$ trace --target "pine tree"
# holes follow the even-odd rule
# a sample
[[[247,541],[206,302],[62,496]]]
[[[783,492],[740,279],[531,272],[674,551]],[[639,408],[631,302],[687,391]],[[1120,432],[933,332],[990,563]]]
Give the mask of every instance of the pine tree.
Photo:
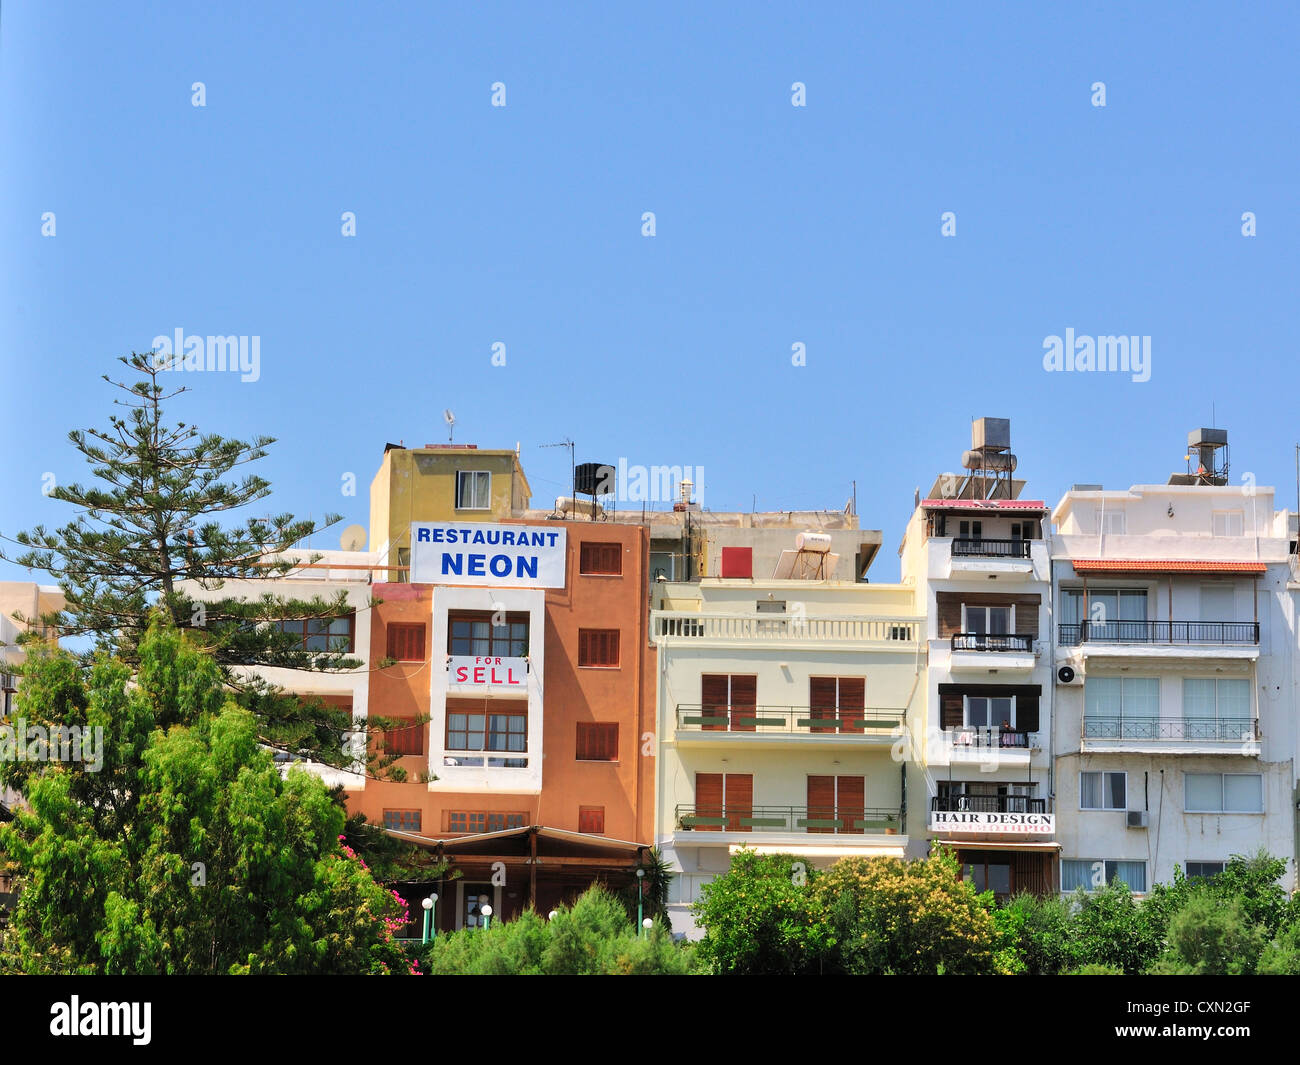
[[[111,415],[108,429],[74,430],[68,434],[98,483],[57,485],[49,495],[79,508],[75,519],[53,532],[41,525],[15,538],[26,551],[6,560],[51,573],[67,599],[63,612],[40,619],[64,636],[91,636],[95,651],[104,651],[134,668],[139,666],[139,643],[152,609],[160,606],[177,628],[188,629],[211,651],[240,704],[255,713],[261,743],[334,766],[350,765],[355,755],[343,749],[348,733],[359,752],[361,727],[355,726],[348,710],[286,693],[262,680],[258,671],[270,667],[318,671],[348,671],[362,665],[328,634],[329,621],[351,611],[343,591],[334,599],[287,600],[273,594],[194,598],[191,591],[220,592],[227,581],[268,583],[321,556],[285,558],[284,551],[340,519],[328,514],[321,525],[286,514],[250,517],[228,524],[228,514],[266,499],[272,491],[266,479],[247,473],[237,480],[234,473],[265,456],[274,439],[263,435],[247,442],[204,433],[188,423],[165,424],[164,405],[190,389],[160,383],[167,362],[152,352],[118,360],[139,375],[133,383],[103,379],[127,394],[114,400],[126,413]],[[365,757],[369,773],[403,778],[393,756],[368,751]],[[289,619],[313,621],[324,638],[304,641],[276,624]],[[377,731],[395,723],[371,716],[367,730]]]

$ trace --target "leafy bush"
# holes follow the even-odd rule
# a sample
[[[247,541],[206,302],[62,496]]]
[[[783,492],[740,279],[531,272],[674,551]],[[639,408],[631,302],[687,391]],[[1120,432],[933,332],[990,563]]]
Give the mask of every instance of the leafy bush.
[[[1069,956],[1072,969],[1093,965],[1114,966],[1129,974],[1139,974],[1157,958],[1163,946],[1163,938],[1143,912],[1143,908],[1123,882],[1117,880],[1093,894],[1078,891],[1073,900],[1077,908],[1070,923]]]
[[[1267,945],[1262,952],[1256,972],[1260,975],[1300,975],[1300,919],[1293,922],[1283,929],[1275,940]]]
[[[1263,927],[1250,921],[1239,898],[1225,902],[1210,892],[1197,892],[1169,923],[1168,951],[1147,971],[1154,974],[1171,975],[1250,975],[1254,973],[1268,940]]]
[[[724,974],[814,974],[823,970],[829,933],[815,905],[811,889],[820,876],[805,860],[789,855],[759,855],[743,849],[733,857],[729,871],[704,886],[692,910],[706,930],[698,949],[701,959],[712,971]]]
[[[1028,975],[1057,975],[1071,962],[1071,908],[1069,902],[1057,896],[1039,897],[1023,892],[1008,900],[995,914],[1005,947],[1012,949],[1018,956],[1022,971]]]
[[[1124,970],[1116,966],[1098,963],[1089,963],[1064,972],[1063,975],[1125,975]]]
[[[925,860],[909,861],[893,858],[844,858],[817,880],[813,893],[819,910],[824,912],[834,938],[831,955],[836,971],[854,974],[976,974],[997,972],[995,952],[999,932],[987,907],[970,884],[959,880],[956,859],[941,853]]]
[[[686,975],[695,970],[695,949],[691,944],[675,944],[666,925],[660,922],[644,937],[638,937],[621,901],[599,886],[589,889],[569,908],[561,908],[550,922],[530,910],[507,922],[497,922],[487,929],[468,929],[438,937],[423,950],[424,969],[434,975]]]

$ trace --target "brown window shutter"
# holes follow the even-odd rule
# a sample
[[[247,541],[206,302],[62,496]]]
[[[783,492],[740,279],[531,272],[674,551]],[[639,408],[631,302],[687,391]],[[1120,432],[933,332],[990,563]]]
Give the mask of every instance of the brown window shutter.
[[[964,712],[963,705],[963,698],[959,695],[942,695],[941,700],[941,729],[947,729],[960,728],[963,723]]]
[[[755,732],[755,724],[746,723],[744,719],[752,719],[755,715],[757,679],[756,675],[732,675],[730,679],[731,731]]]
[[[829,820],[835,818],[835,776],[815,776],[809,775],[807,779],[807,816],[809,820]],[[807,830],[812,833],[833,833],[833,828],[811,828]]]
[[[387,657],[396,661],[423,661],[425,657],[425,637],[426,629],[424,623],[390,623],[387,627]]]
[[[833,720],[837,715],[837,679],[833,677],[810,677],[810,719],[815,720]],[[814,733],[835,733],[835,725],[827,726],[812,726],[810,731]]]
[[[753,819],[753,774],[725,774],[725,801],[727,816],[727,831],[750,832],[752,827],[741,823],[742,818]]]
[[[729,702],[729,677],[725,675],[706,675],[702,675],[702,696],[703,716],[727,718]],[[703,730],[726,731],[728,725],[724,722],[717,724],[705,724]]]
[[[1035,695],[1017,696],[1015,712],[1015,723],[1018,731],[1037,732],[1039,728],[1039,697]]]
[[[839,678],[839,715],[842,720],[861,720],[860,716],[865,707],[865,678],[855,677]],[[841,732],[859,734],[865,731],[863,725],[841,725]]]
[[[723,816],[724,781],[723,774],[697,773],[695,779],[695,813],[699,818],[719,818]],[[719,831],[717,826],[706,824],[698,827],[704,831]]]
[[[861,823],[865,810],[864,798],[865,790],[865,778],[860,776],[842,776],[837,778],[837,816],[843,823],[842,832],[862,834],[864,830]]]

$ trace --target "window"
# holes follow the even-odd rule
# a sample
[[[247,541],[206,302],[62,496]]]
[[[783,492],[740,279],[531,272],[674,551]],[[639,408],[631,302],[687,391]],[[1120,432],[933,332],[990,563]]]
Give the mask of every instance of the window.
[[[1061,891],[1067,893],[1083,888],[1087,892],[1098,890],[1117,880],[1125,884],[1133,893],[1145,893],[1147,889],[1146,882],[1146,863],[1142,861],[1102,860],[1071,860],[1063,859],[1061,863]]]
[[[1212,513],[1212,534],[1217,537],[1238,537],[1243,535],[1243,511],[1220,511]]]
[[[965,701],[965,717],[964,724],[969,727],[998,727],[1005,723],[1014,728],[1015,724],[1015,697],[966,696]]]
[[[603,806],[579,806],[579,826],[578,831],[584,833],[603,834],[605,830],[605,812]]]
[[[982,539],[982,522],[978,520],[959,520],[959,539]]]
[[[1219,774],[1185,773],[1185,813],[1263,813],[1262,778],[1261,774]]]
[[[501,831],[516,828],[524,827],[528,816],[524,813],[509,813],[474,811],[449,811],[447,815],[448,832],[459,833],[475,833]]]
[[[423,661],[425,657],[425,642],[426,626],[422,623],[390,623],[387,627],[387,658],[399,661]]]
[[[457,471],[456,509],[465,509],[486,510],[490,509],[490,473],[485,471]]]
[[[1085,736],[1091,738],[1118,738],[1149,739],[1157,736],[1160,716],[1159,678],[1099,677],[1087,678],[1085,685]]]
[[[584,575],[622,575],[622,545],[617,543],[582,542],[580,546],[580,573]]]
[[[354,614],[342,617],[306,619],[287,619],[275,623],[275,627],[293,637],[301,645],[290,649],[319,652],[350,653],[354,650]]]
[[[865,726],[864,714],[865,700],[865,677],[810,677],[810,721],[827,721],[827,725],[812,725],[809,730],[814,733],[863,733]]]
[[[1125,625],[1121,623],[1144,623],[1148,620],[1147,589],[1089,589],[1085,616],[1082,588],[1064,590],[1064,624],[1076,624],[1085,620],[1089,622],[1089,638],[1094,640],[1130,638],[1146,638],[1148,634],[1144,625]]]
[[[404,756],[425,754],[424,745],[425,726],[414,724],[414,719],[403,719],[393,718],[393,721],[408,720],[412,723],[404,726],[397,725],[385,730],[383,736],[383,745],[386,754]]]
[[[1125,513],[1123,509],[1099,508],[1095,512],[1095,521],[1098,531],[1111,534],[1125,534]]]
[[[806,829],[810,833],[863,833],[865,816],[864,793],[864,776],[815,776],[809,775],[806,784],[807,807]]]
[[[1183,701],[1184,727],[1187,738],[1229,740],[1254,739],[1254,728],[1251,716],[1251,696],[1250,683],[1247,679],[1209,678],[1188,678],[1183,678]]]
[[[1006,635],[1014,631],[1014,606],[967,606],[963,603],[963,632],[985,635]]]
[[[577,726],[576,759],[587,761],[605,761],[612,762],[618,760],[618,723],[596,723],[578,722]]]
[[[524,657],[528,654],[529,638],[528,614],[507,614],[503,624],[493,625],[493,613],[487,612],[449,614],[449,653],[458,656]]]
[[[590,667],[619,667],[619,630],[579,629],[578,665]]]
[[[386,810],[382,811],[385,829],[400,831],[421,832],[422,815],[420,810]]]
[[[756,731],[756,675],[703,674],[701,679],[703,731]]]
[[[1126,772],[1081,772],[1080,777],[1080,810],[1126,810]]]
[[[451,751],[472,751],[523,752],[527,750],[527,713],[509,712],[476,713],[451,711],[447,715],[447,735],[446,750]],[[527,759],[489,758],[487,762],[489,768],[522,768],[527,766]],[[470,764],[482,764],[480,760],[473,760]]]
[[[695,775],[695,801],[694,812],[691,816],[691,827],[703,831],[751,832],[754,816],[752,774],[697,773]]]
[[[1218,875],[1224,872],[1226,863],[1222,861],[1190,861],[1185,862],[1185,873],[1189,879],[1198,877],[1208,879]]]

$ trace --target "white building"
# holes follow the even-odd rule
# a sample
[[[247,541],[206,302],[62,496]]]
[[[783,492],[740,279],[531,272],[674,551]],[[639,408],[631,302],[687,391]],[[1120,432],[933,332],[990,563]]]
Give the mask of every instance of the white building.
[[[1288,860],[1287,886],[1295,884],[1296,618],[1287,512],[1274,513],[1272,488],[1229,485],[1215,470],[1213,454],[1222,430],[1207,438],[1205,473],[1177,475],[1166,485],[1137,485],[1124,492],[1077,485],[1053,510],[1054,659],[1056,668],[1054,724],[1057,832],[1062,849],[1061,890],[1094,887],[1117,877],[1139,892],[1172,879],[1176,867],[1191,875],[1212,875],[1234,854],[1251,854],[1261,847]]]
[[[658,583],[651,618],[652,636],[658,648],[658,756],[655,841],[675,870],[669,908],[674,931],[699,936],[690,908],[704,884],[728,869],[732,854],[743,846],[762,853],[789,853],[823,869],[842,855],[905,856],[910,833],[924,831],[924,807],[911,797],[917,784],[900,735],[910,716],[920,713],[924,667],[920,637],[923,630],[910,587],[844,581],[706,578],[694,584]]]

